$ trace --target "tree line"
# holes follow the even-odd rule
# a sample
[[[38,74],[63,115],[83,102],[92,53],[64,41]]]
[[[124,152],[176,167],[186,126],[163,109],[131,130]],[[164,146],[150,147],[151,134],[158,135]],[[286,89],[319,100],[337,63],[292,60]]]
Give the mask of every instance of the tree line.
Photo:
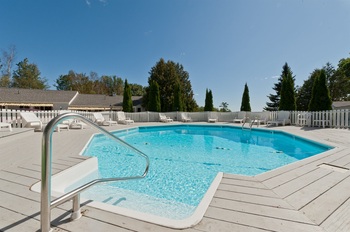
[[[41,73],[38,67],[35,63],[31,63],[28,58],[26,58],[16,64],[14,69],[13,67],[16,55],[16,49],[13,45],[8,48],[9,49],[2,52],[2,56],[0,60],[0,69],[1,73],[0,78],[0,87],[15,88],[43,89],[45,90],[50,88],[50,87],[46,78],[41,76]],[[67,74],[60,75],[55,81],[54,87],[58,90],[77,91],[82,94],[94,94],[117,95],[123,95],[125,86],[124,85],[124,81],[121,77],[104,75],[100,76],[95,72],[90,72],[89,76],[84,73],[78,73],[70,69]],[[142,96],[144,93],[144,88],[142,85],[129,83],[128,86],[130,89],[132,96]]]
[[[162,58],[149,70],[148,86],[144,86],[130,83],[120,77],[104,75],[100,76],[96,73],[91,71],[89,75],[71,70],[66,74],[60,75],[55,81],[54,87],[58,90],[70,90],[85,94],[124,95],[129,103],[123,103],[128,110],[131,103],[128,96],[143,96],[142,104],[146,110],[159,112],[176,111],[220,111],[225,112],[229,111],[227,102],[222,102],[219,109],[215,108],[213,104],[213,94],[210,89],[206,89],[205,102],[205,107],[199,107],[195,101],[189,74],[182,65],[171,60],[166,61]],[[286,62],[283,66],[281,74],[277,81],[272,88],[276,92],[267,96],[271,102],[266,102],[266,106],[264,110],[272,111],[281,110],[326,110],[331,109],[332,101],[339,101],[350,100],[348,94],[350,91],[350,58],[346,58],[340,60],[336,69],[328,62],[324,67],[314,70],[302,86],[295,86],[295,76]],[[28,57],[16,64],[16,68],[12,71],[16,53],[15,47],[11,46],[7,51],[3,51],[0,61],[0,68],[1,72],[0,81],[0,87],[9,87],[39,89],[46,89],[50,88],[46,78],[42,77],[37,65],[29,62]],[[240,111],[251,111],[249,92],[247,82],[244,87]]]
[[[282,72],[276,84],[275,82],[273,89],[276,94],[270,94],[268,97],[270,101],[265,104],[267,105],[264,109],[269,111],[284,110],[313,111],[332,110],[332,101],[345,101],[350,100],[349,94],[350,92],[350,58],[344,58],[339,61],[337,68],[334,68],[329,62],[321,68],[317,68],[313,70],[308,78],[304,82],[302,86],[295,86],[295,77],[287,62],[282,68]]]

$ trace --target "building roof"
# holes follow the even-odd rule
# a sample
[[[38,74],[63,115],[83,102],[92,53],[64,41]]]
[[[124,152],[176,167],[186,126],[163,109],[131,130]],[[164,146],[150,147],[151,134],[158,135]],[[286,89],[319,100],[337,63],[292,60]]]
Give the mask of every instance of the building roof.
[[[332,104],[332,108],[335,109],[350,109],[350,101],[334,101]]]
[[[19,105],[34,104],[32,105],[38,104],[47,105],[59,103],[69,103],[79,93],[76,91],[69,91],[47,90],[31,89],[9,88],[0,88],[0,105]]]
[[[114,110],[122,110],[123,96],[120,95],[110,96],[98,94],[80,94],[76,91],[43,90],[35,89],[6,88],[0,88],[0,106],[52,106],[59,106],[75,110],[108,110],[112,108]],[[132,98],[134,106],[141,106],[142,96],[133,96]]]
[[[120,110],[122,109],[122,106],[123,96],[118,95],[114,96],[109,96],[98,94],[78,94],[77,96],[70,105],[68,109],[86,109],[84,108],[93,109],[108,109],[112,106],[113,109]]]

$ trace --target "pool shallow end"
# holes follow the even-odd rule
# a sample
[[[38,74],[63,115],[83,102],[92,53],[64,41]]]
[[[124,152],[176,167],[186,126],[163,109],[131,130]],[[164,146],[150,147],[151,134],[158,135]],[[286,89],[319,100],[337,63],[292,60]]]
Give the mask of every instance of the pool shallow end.
[[[192,215],[187,218],[179,220],[166,218],[133,210],[104,203],[95,201],[90,202],[86,205],[114,213],[152,223],[171,228],[179,229],[183,229],[191,227],[199,223],[202,219],[223,177],[223,173],[219,172],[211,184],[201,201]],[[97,170],[98,167],[97,158],[93,157],[52,176],[52,196],[58,197],[64,194],[64,189],[77,182],[91,173]],[[40,192],[41,188],[41,182],[39,182],[30,187],[31,191]],[[81,198],[81,203],[91,201],[91,200]]]

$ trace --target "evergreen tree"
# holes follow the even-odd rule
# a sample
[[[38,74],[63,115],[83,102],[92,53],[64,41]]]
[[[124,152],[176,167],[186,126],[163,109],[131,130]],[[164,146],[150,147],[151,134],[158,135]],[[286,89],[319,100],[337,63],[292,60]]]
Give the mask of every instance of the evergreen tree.
[[[150,75],[148,79],[149,87],[152,81],[154,81],[159,85],[159,89],[161,105],[161,111],[164,112],[173,110],[174,99],[175,95],[175,85],[179,82],[181,90],[183,105],[183,109],[187,111],[193,111],[197,107],[189,78],[189,74],[184,70],[182,65],[179,64],[172,61],[168,61],[166,62],[161,58],[151,70],[149,73]],[[144,100],[144,106],[148,106],[148,101],[150,100],[148,96],[148,92],[146,92]]]
[[[244,93],[243,91],[241,106],[240,111],[249,111],[250,113],[251,109],[250,102],[249,90],[246,82],[244,89]]]
[[[124,85],[123,103],[123,111],[126,112],[133,112],[133,104],[132,100],[131,91],[130,87],[126,79]]]
[[[182,111],[184,110],[183,97],[181,90],[180,84],[178,83],[176,83],[174,91],[174,96],[173,111]]]
[[[312,90],[312,95],[309,106],[309,111],[316,111],[331,110],[332,108],[332,102],[326,82],[326,75],[325,70],[321,69],[323,70],[315,70],[316,73],[317,71],[317,75],[314,81],[314,82]]]
[[[291,73],[287,73],[286,76],[283,77],[280,95],[281,95],[280,99],[279,108],[280,112],[282,110],[292,111],[296,110],[296,106],[294,82],[293,77],[292,79]]]
[[[293,79],[293,83],[295,81],[295,77],[294,77],[292,72],[286,61],[283,67],[282,72],[282,73],[278,79],[278,82],[274,84],[273,90],[275,90],[276,94],[271,94],[267,97],[269,98],[271,102],[266,102],[267,107],[264,108],[265,110],[270,111],[277,111],[279,108],[281,93],[282,84],[283,76],[284,78],[289,72]]]
[[[17,68],[18,69],[13,72],[13,78],[12,87],[18,88],[37,89],[48,89],[49,87],[45,78],[41,78],[40,76],[41,74],[36,64],[30,64],[27,58],[25,58],[25,59],[17,64]]]
[[[149,111],[158,112],[162,111],[161,110],[161,104],[160,97],[159,86],[157,82],[153,81],[151,81],[148,91],[149,92],[147,96],[149,98],[148,101],[148,107],[147,107]]]
[[[206,88],[206,93],[205,102],[204,111],[213,111],[214,109],[213,102],[213,98],[212,91],[207,89]]]
[[[348,100],[348,95],[350,92],[350,58],[345,58],[347,59],[341,59],[338,64],[338,68],[335,70],[330,70],[335,72],[331,72],[332,75],[328,75],[327,71],[326,74],[329,83],[328,84],[331,97],[333,101],[339,101]]]
[[[315,78],[315,76],[314,72],[313,72],[308,79],[304,81],[303,85],[298,89],[297,94],[296,103],[298,112],[299,111],[307,111],[310,103],[310,101],[312,94],[312,89]]]

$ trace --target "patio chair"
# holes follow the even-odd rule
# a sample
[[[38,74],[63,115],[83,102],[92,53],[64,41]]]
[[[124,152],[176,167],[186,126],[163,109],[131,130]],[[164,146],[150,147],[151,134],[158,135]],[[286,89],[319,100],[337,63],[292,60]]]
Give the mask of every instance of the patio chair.
[[[171,117],[168,117],[165,115],[161,113],[159,113],[159,118],[160,122],[164,122],[165,123],[169,122],[173,122],[173,119],[169,118]]]
[[[214,123],[218,121],[218,117],[216,113],[210,112],[208,112],[208,123]]]
[[[184,113],[181,113],[181,118],[182,122],[189,122],[193,120],[186,114]]]
[[[134,123],[134,120],[131,119],[126,117],[124,112],[122,111],[118,111],[117,114],[117,119],[118,117],[117,121],[118,123],[127,124]]]
[[[0,130],[3,128],[8,128],[9,131],[12,131],[12,127],[10,123],[6,123],[0,122]]]
[[[30,112],[21,112],[20,115],[22,119],[22,127],[30,128],[34,128],[34,130],[38,131],[42,131],[43,126],[42,122],[34,113]]]
[[[244,111],[240,111],[239,113],[238,111],[238,116],[232,121],[235,123],[244,123],[246,120],[246,112]]]
[[[256,116],[254,120],[253,118],[251,122],[254,126],[255,123],[258,127],[259,126],[263,124],[266,125],[269,117],[269,112],[264,112],[260,113],[257,117]]]
[[[68,125],[70,129],[84,129],[88,127],[89,126],[85,123],[79,120],[75,119],[67,119],[63,121],[62,124],[67,125]],[[72,112],[67,110],[62,110],[61,109],[60,114],[62,114],[70,112]]]
[[[288,124],[290,124],[290,122],[289,115],[290,115],[289,111],[279,111],[277,114],[277,119],[275,120],[269,121],[267,122],[267,126],[274,125],[279,126],[277,125],[281,125],[280,124],[284,126]]]
[[[117,121],[110,120],[106,120],[102,114],[103,113],[95,112],[97,113],[93,113],[94,121],[96,123],[99,125],[106,126],[117,125]]]

